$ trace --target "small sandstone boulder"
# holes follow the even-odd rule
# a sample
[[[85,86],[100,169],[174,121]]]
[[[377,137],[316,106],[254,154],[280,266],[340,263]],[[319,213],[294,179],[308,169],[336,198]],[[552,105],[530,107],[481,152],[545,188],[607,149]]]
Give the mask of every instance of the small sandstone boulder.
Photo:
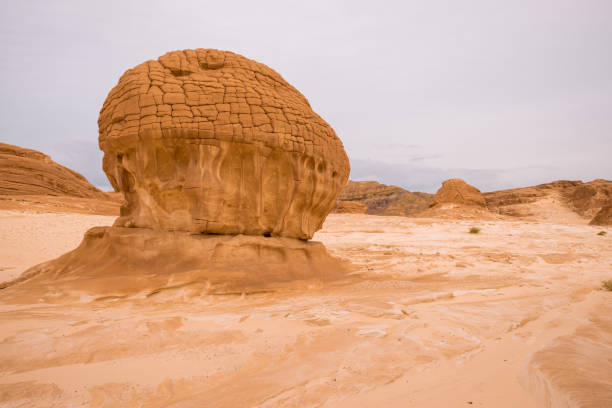
[[[450,204],[466,206],[472,206],[485,207],[486,203],[483,195],[480,190],[468,184],[461,179],[450,179],[443,182],[441,188],[436,192],[430,205],[430,207],[435,207],[444,204]]]
[[[330,126],[312,110],[307,99],[270,67],[230,52],[207,49],[168,52],[156,60],[149,60],[125,72],[106,99],[99,116],[99,145],[104,152],[103,167],[115,190],[124,192],[126,201],[116,225],[198,233],[263,235],[310,239],[333,208],[349,174],[349,163],[341,141]]]
[[[591,225],[606,226],[612,225],[612,202],[602,207],[600,211],[596,214],[589,224]]]

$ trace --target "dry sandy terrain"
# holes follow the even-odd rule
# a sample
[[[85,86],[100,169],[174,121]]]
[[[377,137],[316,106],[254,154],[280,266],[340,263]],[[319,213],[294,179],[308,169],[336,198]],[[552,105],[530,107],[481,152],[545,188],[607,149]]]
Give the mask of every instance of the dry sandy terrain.
[[[322,241],[333,255],[352,261],[358,279],[342,284],[298,292],[188,298],[177,293],[165,297],[59,304],[11,304],[0,297],[0,406],[5,407],[131,407],[469,407],[612,406],[612,293],[601,290],[601,280],[612,279],[612,228],[501,220],[481,221],[347,215],[330,215],[315,239]],[[110,225],[115,217],[74,214],[1,211],[0,216],[0,280],[9,279],[27,267],[55,257],[78,245],[85,230],[95,225]],[[483,229],[479,234],[466,233],[475,224]],[[603,228],[608,236],[596,235]]]
[[[39,213],[11,210],[7,211],[0,211],[0,282],[13,279],[30,266],[52,259],[78,246],[83,237],[84,231],[98,225],[111,225],[116,217],[95,215],[87,216],[74,213]]]

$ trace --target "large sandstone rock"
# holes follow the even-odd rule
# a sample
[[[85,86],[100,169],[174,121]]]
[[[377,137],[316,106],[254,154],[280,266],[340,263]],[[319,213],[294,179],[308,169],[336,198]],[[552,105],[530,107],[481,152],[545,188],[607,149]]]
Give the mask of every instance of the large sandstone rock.
[[[349,174],[349,163],[341,142],[331,127],[312,110],[306,98],[273,70],[264,65],[230,52],[206,49],[169,52],[158,59],[145,62],[126,72],[107,97],[99,116],[99,144],[104,153],[103,167],[115,190],[124,192],[126,201],[116,225],[187,231],[198,233],[268,235],[309,239],[321,226],[327,214],[332,210]]]
[[[477,188],[470,185],[461,179],[450,179],[443,182],[441,188],[436,192],[430,205],[430,207],[435,207],[447,204],[465,206],[472,206],[485,207],[486,205],[483,194]]]
[[[107,195],[92,185],[80,174],[56,163],[48,156],[40,152],[0,142],[0,196],[31,195],[70,196],[87,198],[106,199]]]
[[[361,203],[367,207],[366,213],[374,215],[383,215],[412,216],[426,209],[431,201],[432,195],[427,193],[417,192],[410,192],[400,187],[381,184],[375,181],[349,181],[339,196],[338,210],[345,202],[357,202]]]

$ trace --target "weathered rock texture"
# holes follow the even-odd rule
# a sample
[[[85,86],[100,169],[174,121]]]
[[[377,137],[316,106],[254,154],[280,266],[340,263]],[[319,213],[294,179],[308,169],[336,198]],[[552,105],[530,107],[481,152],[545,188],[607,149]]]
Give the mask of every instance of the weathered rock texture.
[[[147,61],[127,71],[108,95],[99,117],[99,144],[104,153],[103,167],[114,188],[125,193],[126,203],[116,225],[217,234],[271,235],[308,239],[320,228],[327,214],[332,210],[349,174],[349,163],[341,142],[331,127],[312,110],[307,99],[273,70],[264,65],[230,52],[206,49],[169,52],[156,60]]]
[[[335,213],[343,213],[364,214],[368,210],[368,206],[362,203],[354,201],[339,201],[334,210]]]
[[[542,211],[557,206],[559,211],[563,210],[575,216],[590,219],[594,217],[607,203],[612,202],[612,181],[599,179],[589,182],[561,180],[534,186],[483,193],[489,210],[504,215],[541,218]]]
[[[386,215],[409,216],[416,214],[427,208],[432,198],[431,194],[419,192],[411,192],[399,187],[386,185],[373,181],[349,181],[339,196],[338,210],[344,202],[358,202],[367,206],[366,213],[374,215]]]
[[[602,179],[598,179],[587,183],[577,182],[575,188],[564,191],[564,195],[572,209],[582,216],[590,217],[596,214],[604,207],[612,202],[612,182]]]
[[[3,299],[25,297],[27,302],[59,302],[85,300],[82,295],[98,297],[155,296],[166,294],[170,296],[198,296],[210,294],[246,294],[279,289],[301,289],[344,277],[345,271],[342,262],[329,255],[324,245],[318,242],[279,237],[211,235],[193,234],[181,231],[162,231],[145,228],[94,227],[86,233],[80,246],[54,260],[34,266],[12,281],[0,283]]]
[[[436,207],[445,204],[450,204],[466,206],[472,206],[485,207],[486,205],[483,195],[479,189],[468,184],[461,179],[450,179],[443,182],[441,188],[436,192],[430,205],[430,207]]]
[[[601,209],[592,219],[589,224],[594,225],[607,226],[612,225],[612,203],[609,203],[601,208]]]
[[[92,185],[80,174],[56,163],[48,156],[35,150],[27,149],[8,144],[0,143],[0,196],[11,195],[39,195],[62,196],[71,196],[87,198],[106,199],[107,195]]]

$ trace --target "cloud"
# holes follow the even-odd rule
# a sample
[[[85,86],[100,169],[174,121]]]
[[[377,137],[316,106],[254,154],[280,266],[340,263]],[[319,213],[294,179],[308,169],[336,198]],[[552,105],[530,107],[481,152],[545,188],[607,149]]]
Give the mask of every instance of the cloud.
[[[417,162],[433,159],[443,158],[442,157],[444,156],[440,154],[434,154],[432,155],[414,156],[409,159],[412,163]]]
[[[394,143],[391,143],[387,144],[381,144],[373,146],[375,148],[382,150],[394,150],[392,151],[401,150],[414,150],[422,148],[422,146],[417,144],[412,144]]]

